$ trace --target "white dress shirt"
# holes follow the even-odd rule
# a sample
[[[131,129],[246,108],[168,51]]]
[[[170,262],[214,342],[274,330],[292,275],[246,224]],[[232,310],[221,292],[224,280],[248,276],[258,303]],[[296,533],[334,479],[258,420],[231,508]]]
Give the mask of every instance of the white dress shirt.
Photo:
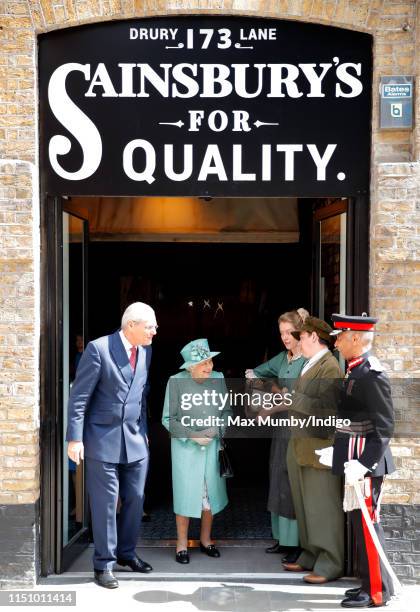
[[[130,361],[131,353],[131,349],[133,345],[131,344],[124,334],[122,330],[120,330],[119,333],[121,339],[125,349],[127,353],[128,358]],[[137,349],[137,345],[135,348]]]
[[[302,368],[300,376],[304,375],[307,371],[325,355],[329,350],[327,347],[323,349],[322,349],[307,361],[303,368]]]

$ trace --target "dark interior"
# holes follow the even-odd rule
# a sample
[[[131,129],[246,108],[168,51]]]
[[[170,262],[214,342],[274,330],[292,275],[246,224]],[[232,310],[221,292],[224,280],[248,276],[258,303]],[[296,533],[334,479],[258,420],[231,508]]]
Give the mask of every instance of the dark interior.
[[[182,361],[179,351],[188,341],[202,337],[208,338],[211,350],[222,351],[214,360],[214,367],[228,377],[242,377],[246,368],[255,366],[283,350],[277,324],[278,314],[297,307],[311,308],[311,274],[312,270],[311,241],[305,231],[312,214],[311,206],[307,206],[302,219],[300,242],[293,244],[227,244],[108,242],[90,242],[88,253],[88,338],[92,339],[119,329],[121,313],[128,304],[134,301],[145,301],[155,309],[159,328],[153,343],[153,356],[149,379],[148,409],[151,459],[146,495],[145,509],[153,515],[166,507],[172,518],[170,440],[160,421],[167,378],[178,371]],[[244,498],[258,498],[265,508],[268,484],[269,439],[237,439],[229,441],[229,449],[235,475],[228,483],[230,505]],[[82,327],[75,321],[70,337],[74,337]],[[249,526],[246,537],[257,537]],[[269,532],[269,513],[266,517]],[[79,299],[71,291],[74,300]]]

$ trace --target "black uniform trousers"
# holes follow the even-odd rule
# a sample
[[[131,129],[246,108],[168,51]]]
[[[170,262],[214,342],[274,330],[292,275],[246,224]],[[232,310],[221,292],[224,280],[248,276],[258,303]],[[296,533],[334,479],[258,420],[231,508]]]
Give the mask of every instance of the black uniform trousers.
[[[370,534],[361,510],[354,510],[348,513],[353,530],[356,546],[356,552],[359,574],[362,590],[369,594],[375,604],[382,604],[389,600],[394,593],[392,581],[379,556]],[[370,493],[365,499],[368,511],[374,525],[375,531],[382,546],[385,551],[385,538],[383,529],[379,521],[379,513],[378,502],[384,478],[383,476],[365,478],[365,497],[367,492]]]

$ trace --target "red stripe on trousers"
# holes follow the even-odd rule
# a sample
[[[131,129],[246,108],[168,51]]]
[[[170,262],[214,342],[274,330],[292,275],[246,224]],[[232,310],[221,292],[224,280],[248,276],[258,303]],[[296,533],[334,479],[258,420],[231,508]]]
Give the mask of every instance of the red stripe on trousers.
[[[366,550],[367,554],[369,571],[370,593],[371,598],[375,604],[379,605],[383,603],[382,586],[382,581],[379,556],[370,534],[362,513],[361,516]],[[371,487],[369,497],[365,499],[368,510],[370,516],[373,520],[372,488]]]

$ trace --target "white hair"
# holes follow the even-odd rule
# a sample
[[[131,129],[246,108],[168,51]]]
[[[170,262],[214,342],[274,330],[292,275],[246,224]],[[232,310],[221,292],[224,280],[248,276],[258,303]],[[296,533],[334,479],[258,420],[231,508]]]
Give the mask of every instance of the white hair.
[[[357,335],[359,335],[361,339],[361,343],[368,351],[372,346],[374,338],[374,332],[370,331],[354,331],[353,333],[352,331],[352,336]]]
[[[155,319],[155,314],[153,308],[146,304],[141,302],[136,302],[129,305],[124,312],[121,321],[121,327],[122,329],[126,328],[129,321],[138,322],[147,320],[151,318]]]

